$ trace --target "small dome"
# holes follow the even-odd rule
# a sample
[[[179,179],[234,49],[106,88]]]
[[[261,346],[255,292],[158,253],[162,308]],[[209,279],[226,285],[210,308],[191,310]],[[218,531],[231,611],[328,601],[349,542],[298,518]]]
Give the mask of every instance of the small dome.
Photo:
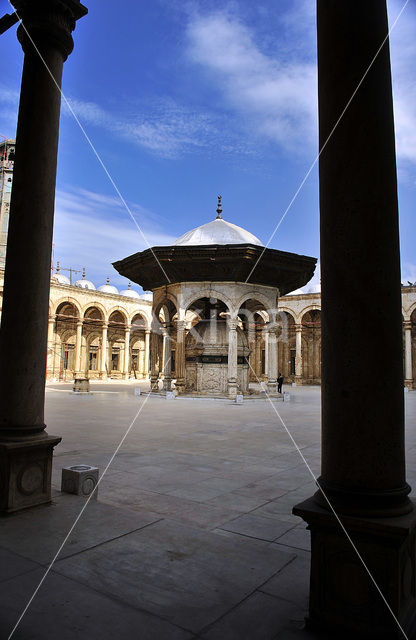
[[[217,218],[210,222],[189,231],[176,240],[172,245],[197,245],[246,244],[263,245],[259,239],[251,233],[243,228],[222,219],[221,196],[218,196]]]
[[[131,282],[128,283],[128,288],[124,290],[120,291],[120,295],[133,298],[140,299],[140,295],[135,291],[131,289]]]
[[[146,293],[139,295],[139,297],[140,299],[148,301],[152,301],[153,299],[153,294],[149,292],[150,293]]]
[[[85,289],[94,290],[96,289],[95,285],[90,281],[85,279],[85,268],[83,268],[83,274],[82,279],[79,280],[74,283],[74,286]]]
[[[70,281],[68,277],[62,274],[58,273],[54,274],[53,273],[52,280],[60,284],[69,285],[70,285]]]
[[[107,280],[106,284],[99,287],[98,290],[99,291],[106,293],[118,295],[119,293],[117,288],[116,287],[109,284],[109,278],[107,278]]]
[[[90,281],[85,279],[83,279],[76,281],[74,284],[74,286],[84,289],[95,290],[96,288],[94,284]]]

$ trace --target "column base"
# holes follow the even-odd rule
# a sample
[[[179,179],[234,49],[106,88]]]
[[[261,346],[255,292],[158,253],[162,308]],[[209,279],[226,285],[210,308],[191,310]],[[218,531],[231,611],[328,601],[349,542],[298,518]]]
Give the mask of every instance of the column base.
[[[177,378],[175,382],[175,387],[177,391],[178,395],[184,394],[185,392],[185,381],[182,377],[181,379]]]
[[[156,392],[159,390],[159,386],[158,381],[159,383],[159,378],[154,376],[151,376],[150,379],[150,391],[152,392]]]
[[[306,521],[311,532],[311,567],[309,617],[307,621],[309,627],[331,631],[339,637],[345,636],[381,640],[403,639],[403,634],[362,564],[350,542],[333,514],[317,504],[313,497],[293,507],[293,513]],[[416,520],[415,504],[410,513],[396,517],[373,518],[358,516],[342,516],[342,522],[396,617],[409,638],[414,638],[416,631],[416,564],[415,560]]]
[[[296,375],[294,379],[296,386],[302,386],[303,384],[303,377],[301,376]]]
[[[406,379],[404,382],[404,386],[410,390],[412,390],[414,386],[414,382],[413,379]]]
[[[228,394],[230,398],[235,398],[237,395],[238,389],[238,385],[237,380],[228,379]]]
[[[12,513],[27,508],[49,503],[51,499],[51,477],[53,448],[61,441],[61,437],[50,436],[45,433],[33,439],[25,438],[14,441],[8,441],[0,440],[0,467],[2,471],[2,476],[0,490],[0,514]]]
[[[277,394],[277,381],[273,380],[270,380],[267,384],[267,386],[269,393]]]
[[[166,391],[171,391],[171,378],[165,377],[164,376],[163,383],[163,390]]]

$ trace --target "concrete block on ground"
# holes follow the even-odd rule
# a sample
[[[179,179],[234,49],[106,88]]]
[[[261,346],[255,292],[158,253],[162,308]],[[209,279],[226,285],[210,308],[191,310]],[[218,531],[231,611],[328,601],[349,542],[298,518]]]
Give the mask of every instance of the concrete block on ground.
[[[97,498],[98,490],[93,491],[98,482],[99,468],[88,465],[80,464],[67,467],[62,469],[61,491],[87,497],[94,491],[93,498]]]
[[[166,391],[166,400],[174,400],[175,398],[175,393],[172,391]]]
[[[242,404],[244,400],[244,398],[242,394],[237,394],[235,400],[236,403],[238,404]]]
[[[136,396],[140,396],[141,394],[141,389],[138,387],[137,386],[134,390],[134,395]]]
[[[289,402],[291,398],[289,392],[284,392],[283,395],[283,401],[285,402]]]

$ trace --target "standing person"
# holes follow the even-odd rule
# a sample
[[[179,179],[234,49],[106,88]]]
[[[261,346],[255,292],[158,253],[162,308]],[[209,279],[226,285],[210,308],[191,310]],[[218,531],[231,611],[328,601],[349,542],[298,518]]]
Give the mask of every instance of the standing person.
[[[277,380],[278,388],[278,393],[282,393],[282,389],[283,381],[284,380],[283,375],[279,372]]]

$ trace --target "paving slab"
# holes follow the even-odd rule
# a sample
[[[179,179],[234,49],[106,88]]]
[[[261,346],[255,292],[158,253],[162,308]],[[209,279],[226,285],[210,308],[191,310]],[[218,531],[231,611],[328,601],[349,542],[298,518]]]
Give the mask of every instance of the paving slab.
[[[56,563],[55,570],[65,575],[90,586],[98,584],[103,592],[117,596],[130,605],[160,616],[174,624],[188,629],[196,633],[235,606],[255,589],[277,572],[292,559],[293,554],[277,549],[276,545],[262,544],[251,544],[249,539],[236,540],[171,521],[164,520],[142,530]]]
[[[13,640],[73,640],[77,638],[131,640],[136,637],[142,640],[192,640],[192,634],[155,616],[122,603],[119,598],[110,597],[100,592],[100,585],[96,584],[91,588],[51,571],[45,580],[13,636]],[[44,574],[43,570],[36,570],[17,579],[12,579],[3,584],[1,596],[0,621],[0,629],[8,635],[11,631]]]
[[[55,555],[85,503],[84,497],[68,494],[61,494],[52,505],[24,511],[7,518],[0,520],[0,546],[41,564],[49,563]],[[61,552],[60,557],[65,557],[142,528],[160,519],[160,515],[149,512],[137,512],[108,505],[91,499]]]
[[[255,511],[238,517],[224,524],[221,528],[238,534],[271,542],[282,536],[296,525],[296,524],[282,520],[278,516],[272,515],[257,515]]]
[[[304,637],[304,618],[307,612],[290,602],[276,598],[265,593],[255,592],[224,617],[208,629],[202,632],[201,637],[207,640],[247,640],[273,640],[278,638],[302,640]]]

